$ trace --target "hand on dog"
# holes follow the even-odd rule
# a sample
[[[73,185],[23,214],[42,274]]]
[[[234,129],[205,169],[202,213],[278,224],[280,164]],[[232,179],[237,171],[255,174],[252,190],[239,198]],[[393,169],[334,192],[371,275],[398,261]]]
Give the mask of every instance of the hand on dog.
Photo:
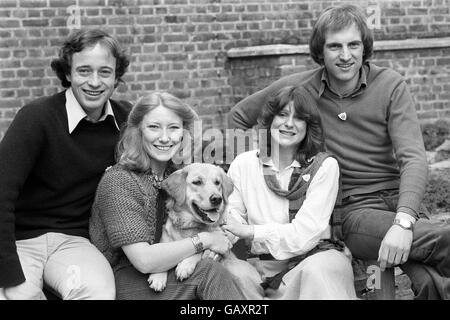
[[[222,260],[222,256],[219,254],[215,252],[208,249],[204,250],[202,258],[203,259],[211,259],[217,261],[218,261]]]
[[[224,231],[219,231],[207,232],[203,232],[199,233],[199,236],[204,245],[205,249],[209,249],[209,250],[219,254],[224,255],[228,253],[232,247],[232,244],[226,235]]]
[[[230,222],[222,226],[223,229],[230,232],[236,236],[242,239],[248,239],[252,240],[254,236],[254,229],[253,225],[242,224],[238,223]]]

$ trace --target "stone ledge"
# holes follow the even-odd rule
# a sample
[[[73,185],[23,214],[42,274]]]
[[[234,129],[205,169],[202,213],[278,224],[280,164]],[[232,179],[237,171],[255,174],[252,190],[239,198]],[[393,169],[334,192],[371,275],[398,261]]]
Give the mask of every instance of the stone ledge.
[[[241,58],[257,56],[279,55],[283,55],[300,54],[309,55],[309,45],[297,45],[277,44],[274,45],[269,45],[253,46],[238,48],[233,48],[227,51],[228,58]]]
[[[416,39],[394,40],[378,41],[374,42],[374,51],[382,51],[405,50],[419,49],[442,48],[446,48],[450,47],[450,37],[446,37],[442,38],[434,38]]]
[[[291,55],[295,54],[300,55],[309,55],[309,45],[303,45],[273,44],[275,45],[266,45],[237,48],[233,48],[227,51],[228,58],[242,58],[260,56],[287,55]],[[450,37],[446,37],[442,38],[409,39],[401,40],[392,40],[374,41],[374,51],[383,51],[404,50],[438,48],[445,48],[450,47]]]

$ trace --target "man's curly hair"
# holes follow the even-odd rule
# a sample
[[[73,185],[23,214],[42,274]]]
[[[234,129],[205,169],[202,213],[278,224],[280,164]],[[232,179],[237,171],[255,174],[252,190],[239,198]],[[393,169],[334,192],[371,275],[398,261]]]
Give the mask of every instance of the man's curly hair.
[[[88,47],[92,47],[99,43],[108,48],[116,59],[116,66],[115,75],[116,81],[115,88],[120,82],[124,82],[121,78],[125,73],[130,62],[127,56],[117,40],[102,30],[96,29],[92,29],[90,30],[78,30],[71,34],[60,49],[58,57],[51,62],[51,67],[61,81],[63,87],[67,88],[71,86],[71,82],[67,80],[67,75],[69,75],[71,71],[72,59],[73,54],[80,52]]]

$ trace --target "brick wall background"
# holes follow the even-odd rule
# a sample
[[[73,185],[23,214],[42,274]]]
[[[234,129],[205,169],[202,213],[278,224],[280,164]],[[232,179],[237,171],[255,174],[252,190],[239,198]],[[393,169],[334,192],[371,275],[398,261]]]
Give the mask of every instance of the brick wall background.
[[[240,84],[232,80],[236,73],[226,54],[230,48],[269,44],[306,44],[313,24],[319,13],[326,7],[339,1],[277,0],[18,0],[1,0],[0,5],[0,139],[19,108],[29,101],[43,95],[52,94],[63,89],[49,66],[63,40],[70,32],[68,21],[72,18],[68,8],[73,5],[79,5],[81,26],[87,28],[100,27],[117,37],[126,47],[132,59],[128,74],[124,78],[127,85],[120,85],[114,96],[134,101],[147,90],[167,90],[192,104],[202,117],[206,126],[223,127],[226,113],[244,93],[238,91]],[[383,52],[375,56],[376,62],[389,65],[408,76],[420,110],[427,117],[449,117],[450,53],[448,49],[434,49],[403,52]],[[346,1],[360,4],[364,8],[375,5],[380,9],[381,25],[375,32],[376,40],[437,37],[450,37],[450,0],[414,0],[402,1],[379,0],[375,1]],[[275,61],[265,57],[241,75],[260,86],[275,77],[303,68],[299,63],[292,65],[292,57],[282,57]],[[312,66],[308,57],[295,57],[305,60],[307,68]],[[271,76],[256,81],[254,75],[267,75]]]
[[[429,48],[425,49],[385,51],[376,51],[371,59],[375,64],[392,68],[405,77],[415,101],[419,118],[425,121],[438,118],[450,118],[450,48]],[[252,93],[267,86],[281,77],[290,74],[308,70],[318,67],[309,55],[299,54],[291,55],[278,55],[229,59],[228,66],[231,74],[230,80],[233,90],[234,98],[236,103]]]

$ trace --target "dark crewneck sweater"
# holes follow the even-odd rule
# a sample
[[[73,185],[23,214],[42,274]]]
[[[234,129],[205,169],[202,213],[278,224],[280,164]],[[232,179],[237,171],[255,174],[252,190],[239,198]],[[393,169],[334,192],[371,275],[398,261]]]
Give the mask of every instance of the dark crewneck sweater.
[[[88,224],[91,208],[98,182],[107,167],[114,164],[114,152],[119,136],[113,117],[109,116],[103,121],[95,123],[82,119],[73,132],[69,135],[65,94],[62,92],[50,97],[45,97],[34,101],[20,109],[0,144],[0,287],[16,285],[24,280],[15,246],[15,240],[33,238],[49,232],[58,232],[70,235],[88,237]],[[110,101],[118,125],[125,123],[130,107],[127,102]]]
[[[316,97],[325,137],[327,150],[338,158],[342,175],[343,197],[358,194],[367,194],[381,190],[398,189],[400,194],[397,210],[404,212],[416,217],[424,194],[427,181],[427,168],[426,155],[419,123],[415,109],[415,105],[404,78],[393,70],[366,63],[361,70],[359,83],[355,92],[345,97],[338,97],[326,84],[328,78],[323,76],[324,67],[283,77],[265,88],[240,101],[231,111],[229,117],[231,128],[250,129],[256,122],[263,105],[270,95],[285,86],[303,85]],[[344,121],[337,116],[344,111],[348,118]]]

